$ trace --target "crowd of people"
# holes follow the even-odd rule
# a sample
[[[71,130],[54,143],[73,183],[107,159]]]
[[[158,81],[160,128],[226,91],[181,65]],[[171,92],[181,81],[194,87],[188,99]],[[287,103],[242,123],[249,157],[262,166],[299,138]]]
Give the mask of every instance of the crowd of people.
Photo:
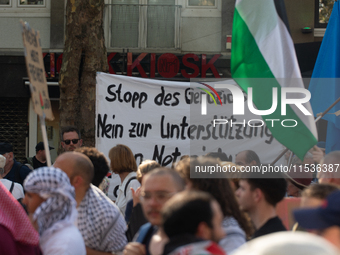
[[[340,175],[335,171],[323,171],[316,175],[296,176],[282,173],[274,178],[260,178],[251,174],[235,173],[231,174],[225,173],[224,178],[191,178],[191,170],[198,166],[225,165],[242,166],[254,166],[262,164],[256,152],[248,150],[237,153],[235,163],[225,161],[224,153],[213,153],[203,156],[184,156],[170,168],[163,167],[154,160],[145,160],[138,167],[131,149],[125,145],[119,144],[113,147],[106,156],[95,148],[84,147],[80,133],[76,127],[66,127],[62,129],[61,144],[64,152],[59,155],[51,167],[46,166],[46,156],[43,142],[38,143],[36,147],[37,154],[23,163],[16,162],[12,144],[0,142],[0,254],[45,254],[49,255],[66,254],[74,255],[91,254],[157,255],[164,254],[182,255],[197,254],[233,254],[237,255],[254,254],[340,254]],[[307,164],[335,165],[340,164],[340,151],[335,151],[325,155],[322,149],[315,147],[305,157],[303,161],[287,154],[288,163],[303,167]],[[297,222],[292,229],[283,222],[277,210],[277,205],[291,197],[300,197],[300,207],[290,212]],[[108,195],[112,174],[118,175],[121,183],[115,191],[117,198],[113,202]]]

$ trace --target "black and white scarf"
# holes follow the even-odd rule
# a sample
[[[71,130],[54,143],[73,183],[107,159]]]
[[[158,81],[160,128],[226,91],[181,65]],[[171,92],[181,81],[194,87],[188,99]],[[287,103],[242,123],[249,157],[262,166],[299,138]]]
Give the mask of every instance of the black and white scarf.
[[[24,181],[24,189],[28,192],[37,194],[46,200],[36,209],[33,215],[33,220],[37,222],[38,226],[38,231],[40,236],[44,235],[45,236],[51,234],[67,225],[74,224],[77,214],[74,188],[70,183],[68,176],[60,169],[52,167],[43,167],[31,172]]]

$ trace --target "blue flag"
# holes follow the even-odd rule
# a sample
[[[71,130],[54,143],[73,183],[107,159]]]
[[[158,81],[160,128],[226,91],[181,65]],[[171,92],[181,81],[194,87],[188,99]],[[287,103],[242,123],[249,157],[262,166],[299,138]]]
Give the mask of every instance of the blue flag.
[[[323,112],[340,97],[340,79],[334,79],[336,78],[340,78],[340,30],[339,7],[340,9],[339,1],[335,1],[334,4],[332,13],[328,23],[327,27],[319,52],[313,72],[312,79],[309,88],[311,95],[311,101],[310,101],[314,114],[316,115]],[[338,103],[323,118],[328,121],[326,144],[326,153],[336,150],[340,150],[340,115],[339,117],[334,114],[335,112],[340,110],[340,103]]]

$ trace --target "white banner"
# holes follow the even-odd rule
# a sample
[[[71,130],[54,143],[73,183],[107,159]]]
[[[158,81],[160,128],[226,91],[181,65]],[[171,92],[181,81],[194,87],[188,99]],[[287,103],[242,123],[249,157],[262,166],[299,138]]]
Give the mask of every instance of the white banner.
[[[204,155],[208,153],[221,151],[227,154],[229,160],[234,162],[236,153],[245,150],[254,150],[259,156],[262,163],[271,163],[279,154],[283,150],[283,146],[274,139],[266,126],[261,124],[261,117],[250,113],[245,101],[245,116],[232,116],[232,98],[230,92],[223,94],[222,101],[224,107],[220,107],[221,111],[219,115],[202,115],[196,113],[201,101],[202,92],[195,91],[195,87],[202,87],[199,83],[191,83],[191,88],[189,82],[176,82],[139,78],[101,73],[97,73],[96,108],[96,147],[107,156],[110,149],[118,144],[128,145],[134,153],[138,164],[144,159],[153,159],[166,166],[170,166],[184,155]],[[232,80],[218,80],[218,82],[207,82],[211,86],[222,83],[235,84]],[[227,123],[221,123],[213,127],[213,119],[225,119]],[[201,119],[198,125],[197,118]],[[195,123],[189,122],[195,119]]]

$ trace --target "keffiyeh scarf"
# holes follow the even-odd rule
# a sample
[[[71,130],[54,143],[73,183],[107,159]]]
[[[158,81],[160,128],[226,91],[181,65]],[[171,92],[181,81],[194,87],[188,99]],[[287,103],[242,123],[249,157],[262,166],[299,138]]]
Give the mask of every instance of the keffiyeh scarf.
[[[33,215],[33,220],[37,221],[40,237],[43,233],[45,237],[66,226],[74,223],[76,219],[77,214],[74,188],[71,185],[68,176],[60,169],[52,167],[44,167],[35,170],[26,177],[24,184],[24,189],[28,192],[35,193],[46,200],[36,209]]]

